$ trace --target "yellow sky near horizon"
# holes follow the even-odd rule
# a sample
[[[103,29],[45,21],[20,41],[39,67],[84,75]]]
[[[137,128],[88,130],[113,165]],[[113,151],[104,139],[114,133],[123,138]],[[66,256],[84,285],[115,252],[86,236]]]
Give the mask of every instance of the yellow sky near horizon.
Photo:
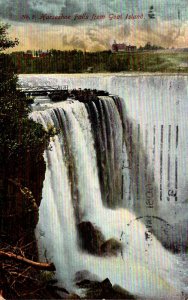
[[[142,21],[135,20],[128,22],[126,30],[124,24],[114,21],[114,26],[108,26],[105,24],[100,23],[95,26],[79,24],[75,26],[42,24],[34,23],[18,23],[14,22],[9,30],[10,36],[19,39],[19,45],[13,49],[16,51],[25,51],[29,49],[33,50],[40,49],[45,50],[54,48],[61,50],[66,50],[79,49],[87,51],[100,51],[109,49],[114,40],[118,42],[124,42],[128,44],[136,45],[137,47],[145,45],[147,42],[168,48],[174,47],[179,48],[187,47],[188,35],[188,22],[186,22],[179,27],[171,22],[167,21],[158,21],[157,25],[154,29],[149,27],[147,29],[135,23]]]

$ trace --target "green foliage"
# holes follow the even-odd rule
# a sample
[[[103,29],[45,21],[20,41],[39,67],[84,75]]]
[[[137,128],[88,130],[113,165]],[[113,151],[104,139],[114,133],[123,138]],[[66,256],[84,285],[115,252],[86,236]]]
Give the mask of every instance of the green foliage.
[[[12,91],[15,91],[16,89],[17,82],[16,69],[15,65],[13,64],[11,56],[7,54],[1,53],[0,56],[0,96],[5,95],[5,93],[8,93]]]
[[[153,45],[148,42],[145,44],[145,46],[139,48],[140,51],[147,50],[163,50],[166,49],[160,46],[154,45]]]
[[[41,281],[45,283],[49,283],[47,282],[51,281],[55,279],[55,272],[51,271],[40,271],[40,277],[39,275],[40,281]]]
[[[7,24],[0,24],[0,51],[4,50],[8,48],[14,47],[14,46],[18,45],[18,41],[16,38],[14,41],[9,39],[7,36],[7,31],[10,26]]]
[[[16,73],[16,69],[10,55],[2,53],[1,52],[0,57],[1,72],[0,73],[0,163],[5,165],[10,162],[18,163],[19,164],[23,163],[28,153],[30,153],[33,157],[37,157],[37,152],[41,153],[48,144],[50,137],[56,134],[51,128],[47,131],[39,124],[38,124],[29,118],[30,108],[29,101],[23,93],[17,89],[18,85],[18,79]],[[0,25],[0,50],[15,46],[18,41],[11,41],[7,36],[8,25]]]
[[[187,72],[188,67],[180,67],[187,62],[188,56],[188,52],[176,53],[164,52],[162,47],[147,43],[144,47],[140,47],[136,53],[111,53],[111,51],[95,52],[91,53],[91,52],[84,53],[84,52],[75,50],[71,51],[50,50],[47,56],[43,57],[35,57],[33,58],[25,56],[23,52],[15,52],[11,54],[12,59],[17,67],[19,73],[80,73],[89,72],[92,68],[92,72],[114,72],[131,71],[154,72],[178,72],[181,68],[181,72]]]

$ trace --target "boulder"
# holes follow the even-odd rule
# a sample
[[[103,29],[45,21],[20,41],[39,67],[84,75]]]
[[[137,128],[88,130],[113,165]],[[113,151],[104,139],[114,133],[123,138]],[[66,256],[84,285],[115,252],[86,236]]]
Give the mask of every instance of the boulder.
[[[136,297],[131,294],[126,290],[120,286],[118,285],[113,285],[114,294],[115,292],[117,296],[117,299],[136,299]]]
[[[77,294],[71,293],[73,294],[69,294],[63,299],[80,299],[80,298]]]
[[[122,243],[114,238],[112,238],[106,241],[100,229],[95,226],[91,223],[91,222],[87,221],[81,223],[77,226],[79,234],[80,242],[80,247],[85,250],[92,254],[103,256],[116,256],[120,253],[122,253],[123,249]]]
[[[113,238],[110,239],[104,242],[101,246],[101,252],[103,255],[110,256],[116,256],[123,251],[123,247],[120,241],[117,240]]]
[[[78,287],[84,289],[86,299],[134,299],[136,298],[124,289],[116,285],[113,286],[108,278],[105,279],[105,280],[101,282],[97,281],[93,281],[85,280],[81,282],[77,283]]]
[[[82,270],[77,272],[76,271],[74,282],[75,280],[75,283],[79,282],[83,282],[85,279],[86,283],[88,280],[89,282],[92,281],[100,281],[100,279],[97,275],[92,273],[87,270]]]
[[[105,241],[105,239],[99,228],[98,228],[88,221],[80,223],[78,226],[77,226],[79,234],[81,248],[87,251],[92,254],[96,254],[100,255],[101,253],[101,246]]]

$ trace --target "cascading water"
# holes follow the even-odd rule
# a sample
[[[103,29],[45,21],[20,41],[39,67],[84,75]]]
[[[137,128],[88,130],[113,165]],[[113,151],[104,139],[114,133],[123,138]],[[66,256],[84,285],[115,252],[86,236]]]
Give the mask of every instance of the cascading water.
[[[75,88],[86,88],[106,90],[121,97],[126,104],[127,112],[116,103],[119,114],[118,118],[124,115],[123,128],[126,144],[123,144],[123,155],[122,180],[115,174],[110,155],[108,149],[112,149],[113,145],[111,140],[107,145],[106,135],[110,133],[113,137],[114,128],[108,126],[111,116],[106,114],[105,104],[92,104],[86,109],[92,111],[91,126],[94,133],[94,142],[98,149],[96,154],[103,205],[113,207],[119,205],[126,208],[135,213],[137,218],[144,222],[148,229],[152,228],[152,230],[165,247],[177,250],[186,248],[188,239],[187,230],[188,225],[187,200],[188,186],[187,182],[188,174],[188,159],[187,155],[188,141],[188,132],[186,127],[188,106],[187,98],[188,76],[176,75],[165,76],[155,75],[144,76],[119,74],[56,75],[26,75],[20,76],[20,81],[25,87],[44,86],[68,85],[70,89]],[[76,182],[76,175],[73,168],[69,167],[69,177],[72,176],[72,181]],[[116,193],[116,199],[111,199],[112,193]],[[108,176],[112,170],[113,176]],[[92,119],[95,115],[95,124]],[[118,192],[121,184],[121,193]],[[118,133],[122,130],[120,125]],[[65,146],[69,148],[69,142]],[[115,143],[116,148],[114,152],[116,154],[117,148]],[[102,105],[102,110],[98,106]]]
[[[127,115],[123,101],[115,97],[101,97],[100,100],[91,101],[84,104],[77,101],[69,101],[56,104],[46,110],[33,112],[31,118],[43,124],[45,128],[52,125],[61,129],[61,133],[51,141],[51,150],[45,152],[45,159],[47,167],[43,191],[43,197],[40,208],[40,218],[37,230],[37,234],[41,257],[46,252],[47,257],[53,261],[56,267],[56,275],[60,283],[70,290],[75,290],[74,279],[76,272],[87,270],[102,279],[108,277],[113,284],[118,284],[135,295],[154,298],[162,297],[166,299],[180,296],[183,285],[179,267],[180,259],[176,256],[169,253],[151,233],[149,239],[145,238],[149,228],[139,221],[133,211],[144,214],[157,215],[158,209],[157,196],[151,208],[141,204],[144,197],[146,181],[157,192],[153,178],[153,174],[142,145],[141,138],[138,145],[138,136],[135,132],[135,128]],[[90,221],[98,227],[104,235],[106,240],[114,238],[122,243],[124,251],[116,257],[105,257],[90,255],[79,248],[79,237],[76,224],[84,221]],[[136,166],[138,151],[140,154],[139,158],[143,161],[140,165],[138,177]],[[139,192],[142,196],[137,204],[134,198],[137,193],[138,178],[139,180]],[[125,208],[130,207],[131,212]],[[123,166],[130,164],[128,168]]]

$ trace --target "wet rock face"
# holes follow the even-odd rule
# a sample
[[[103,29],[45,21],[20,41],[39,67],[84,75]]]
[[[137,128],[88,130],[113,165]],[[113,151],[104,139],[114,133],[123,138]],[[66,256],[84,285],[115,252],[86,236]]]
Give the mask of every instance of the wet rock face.
[[[113,286],[108,278],[107,277],[104,281],[100,282],[101,281],[96,281],[84,280],[80,282],[77,283],[77,286],[82,289],[84,289],[86,290],[85,297],[88,299],[136,299],[136,298],[124,289],[116,285]]]
[[[0,188],[0,195],[1,199],[0,204],[0,211],[4,213],[1,215],[0,234],[6,238],[7,242],[14,242],[26,236],[29,236],[29,240],[24,241],[27,243],[34,239],[34,230],[38,221],[38,210],[42,197],[42,190],[46,167],[43,156],[44,149],[38,149],[38,158],[34,157],[27,152],[22,162],[17,161],[4,165],[0,165],[0,180],[3,179],[2,185]]]
[[[95,226],[90,222],[83,222],[79,224],[78,225],[78,229],[80,240],[80,247],[90,253],[95,255],[106,256],[116,256],[123,251],[123,247],[120,241],[115,240],[117,239],[112,238],[108,240],[105,240],[105,238],[100,229]]]

